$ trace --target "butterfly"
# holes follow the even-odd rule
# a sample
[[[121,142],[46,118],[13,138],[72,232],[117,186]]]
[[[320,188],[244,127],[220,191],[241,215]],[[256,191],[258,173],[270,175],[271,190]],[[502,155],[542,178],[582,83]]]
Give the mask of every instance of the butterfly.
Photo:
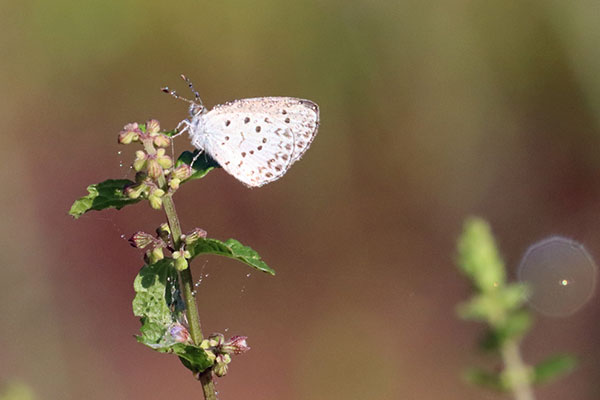
[[[161,90],[190,103],[190,118],[182,121],[178,127],[178,135],[184,132],[188,133],[193,146],[205,153],[218,162],[224,170],[249,187],[259,187],[276,180],[283,176],[289,169],[306,151],[316,135],[319,125],[319,106],[312,101],[290,97],[266,97],[239,99],[216,106],[209,111],[203,106],[198,93],[193,87],[189,79],[182,75],[195,96],[193,101],[182,98],[174,91],[164,88]]]

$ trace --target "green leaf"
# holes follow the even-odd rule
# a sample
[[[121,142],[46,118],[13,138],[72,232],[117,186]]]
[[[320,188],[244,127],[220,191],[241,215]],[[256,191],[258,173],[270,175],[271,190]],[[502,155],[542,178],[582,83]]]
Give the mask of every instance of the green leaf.
[[[470,218],[465,222],[463,232],[459,238],[458,247],[458,265],[480,291],[487,292],[496,290],[504,285],[505,281],[505,270],[504,265],[499,255],[489,224],[485,221],[479,218]]]
[[[182,320],[183,304],[179,291],[178,275],[172,259],[167,258],[150,265],[144,265],[134,280],[134,288],[136,295],[133,301],[133,310],[135,315],[140,317],[142,325],[140,329],[141,335],[136,337],[139,342],[161,353],[173,353],[179,356],[183,364],[194,372],[200,372],[212,366],[213,362],[205,351],[196,345],[178,342],[171,332],[171,328],[177,321]]]
[[[194,372],[201,372],[209,368],[213,365],[213,361],[209,359],[208,354],[202,349],[195,346],[179,343],[172,346],[173,353],[177,354],[184,366]]]
[[[170,137],[172,137],[179,133],[175,128],[174,130],[168,131],[161,131],[161,133],[166,135]],[[144,132],[145,130],[145,125],[144,127]]]
[[[70,209],[69,214],[75,218],[78,218],[85,213],[91,210],[101,210],[109,208],[116,208],[117,210],[127,205],[139,202],[142,198],[132,199],[125,195],[124,190],[127,187],[134,184],[131,180],[121,179],[119,180],[107,180],[100,183],[91,185],[87,187],[88,195],[82,197],[74,202]]]
[[[134,288],[136,295],[132,303],[133,307],[134,315],[141,317],[143,319],[142,323],[151,323],[158,324],[166,330],[173,322],[177,320],[183,310],[182,301],[179,293],[178,276],[172,259],[167,258],[152,264],[143,266],[134,281]]]
[[[535,384],[547,382],[572,371],[577,365],[577,359],[570,355],[557,355],[541,362],[534,367],[534,382]]]
[[[232,258],[242,262],[260,271],[275,275],[275,271],[262,261],[258,253],[251,248],[243,245],[238,241],[234,239],[228,239],[225,243],[215,239],[201,238],[187,245],[186,248],[191,254],[192,258],[200,254],[213,254]]]
[[[463,376],[466,381],[474,385],[491,389],[498,391],[505,391],[506,388],[503,384],[500,375],[495,373],[489,372],[485,370],[478,368],[470,368],[464,372]]]
[[[214,168],[220,168],[220,165],[215,161],[207,154],[205,153],[198,156],[201,152],[198,150],[193,151],[195,152],[185,151],[178,157],[174,167],[178,167],[183,164],[192,165],[192,175],[183,182],[186,182],[191,180],[203,178],[205,176]],[[197,155],[197,157],[194,161],[194,159]]]

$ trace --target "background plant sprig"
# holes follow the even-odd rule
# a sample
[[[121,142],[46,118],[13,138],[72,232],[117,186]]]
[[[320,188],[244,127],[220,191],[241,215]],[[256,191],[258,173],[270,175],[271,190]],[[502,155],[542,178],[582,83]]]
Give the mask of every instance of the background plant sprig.
[[[569,355],[561,355],[553,356],[532,367],[523,362],[519,346],[523,338],[532,326],[532,316],[525,306],[528,289],[524,283],[507,283],[505,266],[500,256],[488,223],[480,218],[469,218],[465,223],[463,232],[458,241],[458,266],[472,283],[475,294],[467,301],[458,305],[457,312],[461,318],[487,323],[487,331],[480,345],[484,350],[494,352],[500,355],[503,364],[499,373],[471,367],[465,374],[466,379],[473,384],[503,391],[510,391],[516,400],[530,400],[535,399],[532,386],[555,378],[568,372],[574,368],[576,363],[575,358]]]

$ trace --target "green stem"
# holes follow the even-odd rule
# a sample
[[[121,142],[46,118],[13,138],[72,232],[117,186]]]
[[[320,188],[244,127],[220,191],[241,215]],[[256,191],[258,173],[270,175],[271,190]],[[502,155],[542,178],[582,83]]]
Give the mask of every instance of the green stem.
[[[186,315],[189,326],[189,332],[194,343],[198,345],[202,342],[203,338],[198,310],[193,291],[193,279],[190,266],[179,273],[182,288],[182,293],[186,308]],[[180,249],[182,232],[181,227],[176,211],[174,202],[171,194],[166,194],[163,198],[163,207],[167,217],[175,250]],[[202,385],[205,400],[217,400],[215,388],[212,379],[212,370],[210,369],[201,373],[199,379]],[[152,142],[144,140],[143,142],[145,150],[149,155],[155,155],[156,151]],[[165,190],[168,189],[166,179],[163,172],[158,178],[158,185]]]
[[[533,391],[530,385],[528,366],[523,362],[518,345],[517,340],[510,340],[501,347],[501,352],[505,367],[505,371],[509,374],[511,382],[511,388],[515,400],[535,400]]]
[[[193,292],[193,278],[189,267],[179,273],[182,287],[182,292],[186,308],[186,316],[188,321],[190,334],[195,344],[200,344],[203,339],[198,311]],[[180,224],[176,212],[174,203],[170,194],[163,197],[163,205],[169,224],[174,246],[177,251],[180,247],[182,234]],[[159,180],[159,185],[164,186]]]

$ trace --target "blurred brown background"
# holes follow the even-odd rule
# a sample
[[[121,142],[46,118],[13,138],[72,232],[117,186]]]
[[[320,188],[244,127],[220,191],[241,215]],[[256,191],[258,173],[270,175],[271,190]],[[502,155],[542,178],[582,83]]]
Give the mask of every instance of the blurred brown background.
[[[3,2],[1,6],[0,65],[2,141],[2,276],[0,280],[0,380],[30,384],[39,399],[128,399],[201,398],[200,387],[175,358],[153,352],[133,340],[140,324],[131,312],[132,282],[140,266],[140,254],[122,239],[138,230],[152,231],[164,218],[146,205],[89,214],[76,221],[66,215],[73,200],[85,194],[85,186],[105,179],[127,177],[134,146],[117,146],[116,135],[124,124],[156,117],[169,130],[188,114],[185,105],[158,91],[166,84],[188,94],[179,73],[190,75],[207,106],[242,97],[285,95],[312,99],[321,106],[321,129],[309,152],[283,179],[251,191],[221,170],[182,188],[175,199],[184,228],[202,227],[219,240],[234,237],[258,250],[278,274],[271,278],[230,260],[215,258],[197,261],[192,268],[196,278],[203,277],[198,296],[204,331],[248,335],[252,351],[234,360],[228,376],[217,381],[220,399],[496,399],[505,398],[464,384],[458,375],[465,366],[495,364],[474,350],[482,326],[457,320],[454,305],[470,295],[469,285],[454,266],[455,243],[465,217],[474,213],[490,220],[512,276],[528,245],[551,234],[560,234],[582,242],[593,256],[600,259],[600,4],[596,1],[369,1],[365,0],[275,1],[52,1]],[[593,298],[582,310],[568,318],[537,317],[536,327],[523,343],[526,361],[533,363],[556,351],[580,354],[581,366],[573,375],[537,390],[540,399],[600,399],[599,298]],[[191,148],[184,137],[177,139],[177,151]]]

